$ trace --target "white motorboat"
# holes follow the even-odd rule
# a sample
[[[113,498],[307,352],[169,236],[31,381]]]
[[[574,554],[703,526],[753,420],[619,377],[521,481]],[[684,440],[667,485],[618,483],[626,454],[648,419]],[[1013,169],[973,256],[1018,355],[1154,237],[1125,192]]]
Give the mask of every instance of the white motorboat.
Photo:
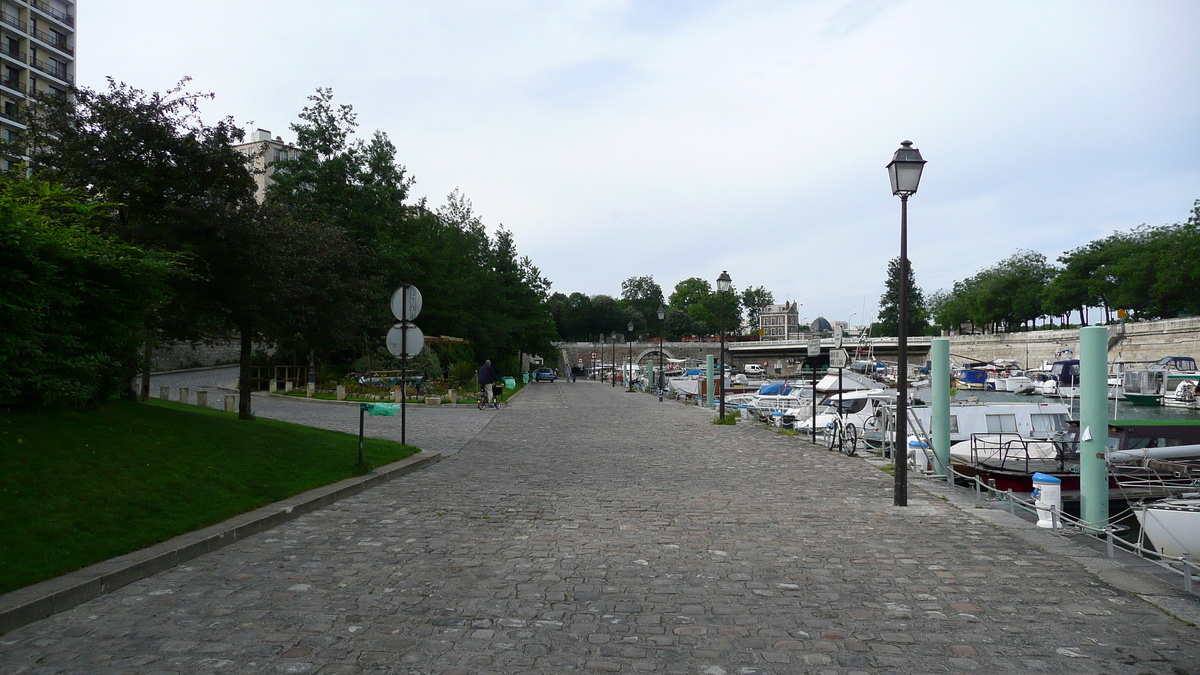
[[[1160,555],[1178,557],[1186,554],[1192,558],[1200,557],[1200,498],[1185,498],[1183,499],[1171,499],[1136,505],[1132,508],[1144,534]]]

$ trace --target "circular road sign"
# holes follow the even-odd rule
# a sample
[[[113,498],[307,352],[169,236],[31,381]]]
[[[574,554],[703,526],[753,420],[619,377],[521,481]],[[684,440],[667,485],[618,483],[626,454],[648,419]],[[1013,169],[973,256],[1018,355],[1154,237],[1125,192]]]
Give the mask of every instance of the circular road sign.
[[[423,349],[424,339],[423,332],[415,325],[411,323],[401,323],[392,327],[387,334],[386,342],[389,352],[395,356],[403,356],[406,350],[409,357],[415,356]],[[407,348],[402,350],[402,345]]]
[[[391,297],[390,306],[393,314],[399,321],[413,321],[419,314],[423,306],[423,299],[419,290],[414,286],[406,284],[395,290]]]

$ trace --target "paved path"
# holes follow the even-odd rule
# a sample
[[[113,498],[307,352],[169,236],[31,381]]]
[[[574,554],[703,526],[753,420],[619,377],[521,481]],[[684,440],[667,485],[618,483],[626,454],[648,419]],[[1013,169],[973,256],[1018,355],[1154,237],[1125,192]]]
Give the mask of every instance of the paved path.
[[[717,427],[698,409],[584,382],[531,385],[458,453],[432,467],[0,637],[0,673],[37,672],[472,673],[654,672],[729,675],[778,673],[958,672],[1200,673],[1200,631],[1092,575],[1074,560],[1045,550],[920,490],[912,490],[909,508],[891,507],[890,476],[868,464],[751,426]]]

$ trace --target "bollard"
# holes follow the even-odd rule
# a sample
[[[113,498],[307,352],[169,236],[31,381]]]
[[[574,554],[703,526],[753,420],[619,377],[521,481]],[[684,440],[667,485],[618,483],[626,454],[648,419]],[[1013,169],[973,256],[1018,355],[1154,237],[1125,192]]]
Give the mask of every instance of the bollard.
[[[293,391],[293,385],[292,381],[289,380],[285,380],[284,386],[284,390],[285,392],[289,392]]]
[[[977,475],[974,479],[975,493],[975,499],[978,503],[978,501],[982,501],[981,488],[982,483],[980,479]]]
[[[310,382],[306,386],[306,398],[313,398],[315,394],[315,384]]]
[[[988,500],[998,499],[998,495],[996,489],[996,482],[994,478],[988,478]]]
[[[448,389],[448,396],[452,404],[457,404],[458,397],[458,393],[457,389]]]
[[[197,390],[197,405],[203,407],[207,407],[208,405],[207,394],[209,393],[205,390]]]
[[[185,387],[181,387],[179,390],[179,402],[184,403],[188,403],[190,399],[189,389]]]
[[[162,400],[169,400],[170,388],[168,387],[160,387],[160,394],[159,398]]]
[[[236,397],[233,395],[227,395],[224,399],[224,408],[225,412],[231,413],[235,412],[235,401]]]
[[[1110,526],[1106,526],[1105,529],[1107,545],[1107,555],[1111,558],[1115,557],[1113,528]]]
[[[1007,491],[1007,501],[1010,515],[1015,515],[1015,509],[1013,493],[1011,487]]]
[[[273,394],[277,392],[278,388],[278,384],[276,378],[270,378],[268,388],[269,393]]]
[[[1182,566],[1184,575],[1184,587],[1186,592],[1191,593],[1193,589],[1192,586],[1192,570],[1189,561],[1189,553],[1184,553],[1181,557]]]
[[[345,385],[339,384],[336,390],[336,400],[340,401],[344,401],[346,397],[346,390]]]
[[[1049,507],[1051,519],[1052,532],[1057,535],[1059,532],[1058,510],[1056,505],[1052,504]]]

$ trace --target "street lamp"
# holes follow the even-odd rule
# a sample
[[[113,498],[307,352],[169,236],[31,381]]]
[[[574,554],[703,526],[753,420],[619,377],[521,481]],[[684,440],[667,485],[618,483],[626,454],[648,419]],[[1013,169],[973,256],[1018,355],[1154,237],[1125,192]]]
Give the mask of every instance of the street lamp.
[[[606,342],[606,336],[602,333],[600,337],[599,365],[596,371],[596,382],[602,382],[603,378],[603,359]]]
[[[921,157],[919,150],[912,147],[912,141],[904,140],[887,167],[893,194],[901,198],[900,260],[900,274],[898,300],[898,353],[899,375],[897,381],[897,407],[896,440],[894,446],[895,473],[894,506],[907,506],[907,410],[908,406],[907,359],[907,294],[908,272],[907,243],[907,202],[909,197],[917,191],[925,161]]]
[[[633,375],[632,352],[632,341],[627,339],[628,349],[628,364],[627,385],[628,391],[633,392]],[[633,335],[634,328],[634,324],[631,320],[627,326],[628,332]]]
[[[660,321],[659,344],[659,369],[657,383],[659,394],[659,403],[663,402],[664,398],[664,379],[663,362],[664,336],[666,308],[661,304],[657,310],[657,315]]]
[[[612,336],[612,345],[613,357],[612,362],[613,364],[611,376],[612,387],[615,388],[616,378],[616,352],[618,335],[617,331],[613,331]]]
[[[725,417],[724,400],[724,379],[725,371],[724,367],[725,331],[724,317],[725,313],[725,294],[731,289],[731,279],[726,270],[717,279],[717,290],[721,295],[720,326],[720,370],[721,380],[720,389],[721,395],[719,399],[719,417],[723,422]]]

